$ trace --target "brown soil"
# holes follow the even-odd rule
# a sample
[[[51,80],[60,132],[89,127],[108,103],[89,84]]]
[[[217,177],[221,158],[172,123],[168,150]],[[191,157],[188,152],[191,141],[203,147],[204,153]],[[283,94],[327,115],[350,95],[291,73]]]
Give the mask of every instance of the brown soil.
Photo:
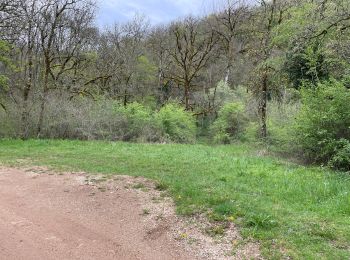
[[[243,243],[235,227],[230,226],[222,237],[211,237],[202,232],[208,229],[209,225],[205,219],[187,219],[179,217],[175,214],[172,201],[162,192],[156,191],[153,183],[147,179],[122,176],[118,176],[108,179],[101,176],[93,176],[82,173],[54,173],[43,168],[17,169],[0,167],[0,259],[144,259],[255,259],[261,259],[257,243],[247,242]]]

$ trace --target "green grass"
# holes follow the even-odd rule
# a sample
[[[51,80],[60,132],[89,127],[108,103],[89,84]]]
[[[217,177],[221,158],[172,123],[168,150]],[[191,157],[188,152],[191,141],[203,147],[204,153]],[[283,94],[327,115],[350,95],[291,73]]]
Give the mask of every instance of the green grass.
[[[33,140],[29,141],[11,140],[0,140],[0,163],[11,165],[29,164],[38,165],[46,165],[58,170],[76,170],[94,173],[119,174],[148,177],[157,181],[159,189],[167,189],[174,198],[179,214],[190,214],[209,211],[208,216],[213,220],[229,219],[236,222],[245,238],[253,238],[259,241],[264,255],[268,258],[280,258],[287,255],[297,259],[350,259],[350,179],[349,175],[319,169],[294,165],[272,157],[258,157],[253,149],[245,145],[220,146],[192,145],[166,145],[96,142]]]

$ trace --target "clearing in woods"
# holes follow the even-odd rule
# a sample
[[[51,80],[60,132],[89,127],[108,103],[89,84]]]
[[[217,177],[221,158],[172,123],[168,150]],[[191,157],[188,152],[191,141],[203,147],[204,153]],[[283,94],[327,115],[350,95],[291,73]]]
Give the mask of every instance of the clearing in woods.
[[[12,140],[0,140],[0,163],[9,167],[45,166],[56,172],[85,172],[103,175],[107,180],[129,175],[128,179],[136,180],[142,177],[154,181],[154,188],[146,188],[144,183],[137,183],[125,190],[123,185],[113,193],[106,192],[106,187],[77,186],[73,191],[69,186],[71,182],[62,177],[59,182],[49,180],[52,175],[42,175],[33,179],[23,179],[18,175],[5,174],[6,180],[1,181],[2,205],[7,205],[17,211],[36,214],[43,222],[51,220],[54,225],[50,230],[66,220],[73,221],[65,228],[67,232],[76,227],[83,232],[83,225],[87,225],[87,238],[95,236],[94,224],[106,234],[117,234],[120,227],[121,245],[127,248],[134,243],[141,243],[130,251],[138,257],[148,258],[138,253],[153,255],[156,249],[160,255],[165,253],[171,257],[175,256],[192,257],[193,252],[202,252],[205,244],[205,237],[199,238],[200,234],[193,235],[180,225],[184,221],[170,219],[189,219],[192,224],[204,224],[197,228],[214,240],[221,239],[226,233],[226,239],[212,244],[212,249],[202,253],[202,257],[212,253],[216,259],[229,251],[230,256],[238,258],[248,252],[257,258],[260,250],[264,258],[278,258],[285,257],[314,259],[319,257],[329,259],[348,259],[350,255],[350,175],[325,170],[320,168],[299,166],[262,153],[251,147],[243,145],[219,146],[166,144],[167,145],[100,142],[32,140],[28,141]],[[158,202],[158,198],[170,196],[175,204],[178,215],[174,213],[163,221],[174,224],[161,225],[164,213],[154,210],[144,201],[130,199],[136,192],[145,192],[138,198],[149,197],[151,202]],[[27,225],[20,216],[18,220],[11,220],[15,226]],[[91,240],[81,251],[88,252],[94,248]],[[43,215],[50,205],[54,210],[48,218]],[[25,180],[31,183],[31,188],[19,188]],[[199,246],[193,250],[181,250],[189,244]],[[47,243],[55,243],[55,234],[50,241],[50,236],[45,237]],[[154,226],[142,222],[152,218]],[[103,236],[104,241],[113,241],[113,237]],[[57,210],[56,205],[68,208],[65,211]],[[77,238],[73,246],[77,247],[81,244]],[[0,243],[2,251],[5,242],[10,243],[9,239]],[[109,249],[102,247],[101,252],[107,254]],[[153,195],[152,192],[159,192],[164,195]],[[63,240],[61,246],[70,246]],[[5,215],[7,219],[11,219],[11,215]],[[171,205],[160,208],[172,208]],[[121,219],[127,220],[121,225]],[[9,227],[8,233],[15,227]],[[7,190],[2,186],[7,183]],[[7,199],[3,196],[14,196]],[[170,233],[174,235],[161,236]],[[19,204],[14,207],[16,200]],[[205,225],[206,220],[211,223]],[[23,194],[17,194],[20,190]]]

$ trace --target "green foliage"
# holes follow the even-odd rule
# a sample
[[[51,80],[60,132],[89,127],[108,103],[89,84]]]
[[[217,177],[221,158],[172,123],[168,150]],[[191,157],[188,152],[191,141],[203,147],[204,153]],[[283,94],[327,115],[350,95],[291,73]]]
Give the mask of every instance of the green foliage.
[[[247,120],[244,114],[244,106],[240,103],[226,103],[219,112],[218,118],[216,120],[213,124],[211,128],[212,136],[213,134],[213,139],[215,143],[222,143],[227,144],[242,137],[247,124]]]
[[[6,75],[2,74],[2,70],[7,67],[12,67],[11,61],[9,57],[10,49],[10,45],[3,41],[0,41],[0,108],[6,109],[3,101],[2,100],[2,94],[8,90],[8,84],[7,86],[8,81],[8,77]]]
[[[306,46],[298,46],[293,48],[287,55],[285,63],[284,68],[295,88],[298,89],[303,85],[307,84],[316,85],[321,81],[328,80],[330,73],[328,69],[330,65],[325,56],[324,51],[321,47],[319,43],[315,42]]]
[[[76,97],[72,103],[66,96],[58,97],[53,95],[48,97],[48,101],[42,133],[43,138],[67,139],[127,141],[136,142],[158,142],[193,143],[196,139],[196,129],[195,117],[180,106],[173,104],[169,104],[164,107],[158,112],[151,109],[152,104],[152,100],[145,105],[135,102],[129,104],[125,106],[115,101],[101,97],[92,103],[88,98],[82,97]],[[8,107],[8,115],[5,113],[0,113],[0,137],[16,137],[20,135],[20,127],[19,127],[21,111],[19,107],[11,103]],[[28,126],[31,137],[34,137],[37,119],[37,114],[33,113],[30,118]],[[38,110],[40,103],[30,104],[34,111]]]
[[[184,110],[181,106],[171,103],[169,103],[160,109],[160,110],[156,115],[156,119],[161,128],[165,134],[166,138],[167,138],[174,142],[183,143],[193,143],[196,138],[196,129],[195,120],[193,116],[188,112]]]
[[[286,47],[290,44],[291,40],[297,38],[298,34],[300,34],[304,29],[306,27],[312,23],[312,18],[309,13],[315,13],[316,3],[304,3],[301,5],[296,5],[292,7],[288,10],[289,15],[285,15],[283,22],[276,26],[273,30],[273,38],[272,42],[276,45],[282,47]]]
[[[303,104],[296,121],[296,138],[306,156],[313,161],[327,164],[328,162],[337,167],[344,168],[343,164],[348,159],[344,158],[348,153],[348,145],[350,138],[350,91],[340,82],[332,80],[318,85],[315,89],[302,89],[302,100]]]
[[[143,55],[139,57],[138,56],[136,69],[137,73],[137,79],[138,81],[150,84],[150,83],[154,82],[156,73],[157,73],[157,67],[153,65],[147,57],[148,56]]]
[[[259,126],[258,122],[251,121],[249,122],[248,123],[246,129],[244,133],[244,140],[249,143],[256,143],[260,141],[259,134]]]
[[[334,168],[337,169],[345,171],[350,171],[350,141],[345,139],[342,139],[338,142],[337,143],[336,148],[334,156],[330,159],[329,165]]]
[[[2,108],[1,101],[1,97],[0,100],[0,138],[9,137],[20,137],[19,132],[21,120],[20,122],[20,114],[18,113],[13,113],[12,106],[9,106],[8,103],[3,102],[3,106]]]
[[[294,101],[293,93],[289,93],[291,94],[287,99],[286,97],[282,100],[278,102],[276,101],[271,101],[268,105],[268,109],[269,117],[267,122],[268,134],[267,142],[269,146],[272,151],[280,153],[284,155],[293,155],[295,151],[291,148],[295,148],[291,142],[291,137],[293,133],[291,128],[300,109],[300,102]],[[296,92],[297,90],[292,89]]]
[[[216,89],[211,89],[210,92],[209,96],[210,100],[214,99],[215,100],[215,104],[221,107],[222,106],[227,103],[237,102],[241,102],[245,104],[249,102],[249,99],[251,99],[251,93],[247,93],[247,88],[244,86],[239,85],[232,88],[227,84],[223,81],[222,80],[217,83]]]
[[[129,104],[126,107],[118,105],[116,108],[116,116],[120,118],[121,122],[120,126],[118,131],[123,131],[122,135],[124,141],[135,141],[139,140],[146,141],[155,141],[160,137],[159,130],[157,136],[157,131],[151,110],[136,102]]]
[[[9,57],[10,51],[11,49],[9,44],[3,41],[0,41],[0,62],[6,66],[10,66],[11,65],[11,61]]]
[[[349,21],[348,16],[349,4],[347,0],[338,0],[334,1],[326,1],[321,4],[316,1],[302,1],[295,4],[287,10],[282,22],[274,28],[273,43],[286,53],[285,58],[285,64],[281,69],[288,74],[290,80],[294,87],[298,89],[305,83],[315,85],[319,82],[327,80],[332,77],[340,80],[349,68],[348,56],[349,42]]]
[[[236,91],[230,88],[230,86],[223,81],[221,81],[217,84],[216,89],[211,89],[210,92],[210,98],[214,98],[215,95],[216,104],[222,105],[226,103],[231,102],[236,98]]]

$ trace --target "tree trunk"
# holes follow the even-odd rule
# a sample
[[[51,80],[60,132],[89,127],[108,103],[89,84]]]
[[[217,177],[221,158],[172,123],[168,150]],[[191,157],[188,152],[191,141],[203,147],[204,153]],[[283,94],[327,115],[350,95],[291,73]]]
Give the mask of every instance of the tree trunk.
[[[230,85],[231,81],[233,64],[234,64],[234,58],[232,52],[233,51],[229,51],[229,58],[226,69],[225,82],[225,84]]]
[[[21,128],[21,137],[23,140],[27,140],[29,137],[29,128],[28,123],[29,119],[28,102],[29,93],[31,88],[31,76],[28,76],[28,81],[23,91],[23,102],[21,120],[22,121]]]
[[[262,90],[260,104],[260,117],[261,122],[260,137],[264,139],[267,137],[267,99],[268,81],[267,75],[265,72],[263,77],[262,84]]]
[[[190,106],[189,101],[190,103],[190,97],[189,84],[187,83],[185,83],[184,90],[185,90],[184,94],[185,104],[185,108],[186,110],[190,110]]]
[[[228,85],[229,85],[230,73],[231,73],[230,68],[230,66],[228,66],[226,70],[225,80],[225,84]]]
[[[46,104],[48,92],[48,85],[49,71],[49,67],[46,67],[45,71],[44,80],[43,93],[42,100],[40,108],[39,120],[38,124],[37,133],[37,137],[40,138],[42,130]]]
[[[124,98],[123,103],[124,107],[127,107],[127,104],[128,100],[127,99],[128,95],[127,90],[124,90]]]
[[[29,115],[28,104],[29,94],[32,87],[33,75],[33,52],[32,31],[32,26],[31,22],[29,22],[28,35],[28,50],[27,54],[28,62],[28,66],[27,70],[28,74],[27,81],[24,87],[23,92],[23,100],[21,118],[21,137],[24,141],[25,140],[29,138],[29,128],[28,124],[29,120]]]

